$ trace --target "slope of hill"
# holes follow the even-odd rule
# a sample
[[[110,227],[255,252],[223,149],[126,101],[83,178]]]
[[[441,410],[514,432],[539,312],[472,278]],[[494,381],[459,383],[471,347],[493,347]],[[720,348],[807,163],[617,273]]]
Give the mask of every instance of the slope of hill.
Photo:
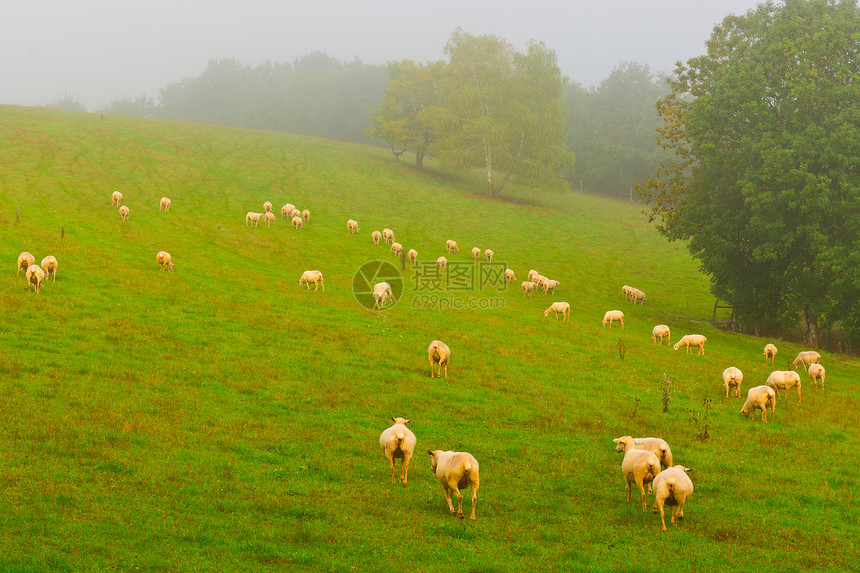
[[[858,362],[826,353],[827,382],[823,391],[803,381],[802,396],[778,399],[774,424],[745,420],[738,398],[726,398],[719,373],[732,364],[744,370],[743,396],[802,349],[779,341],[776,366],[763,363],[764,340],[725,332],[677,316],[710,317],[714,300],[682,245],[665,243],[631,204],[573,194],[545,196],[514,189],[507,203],[473,195],[481,182],[435,169],[419,174],[377,149],[265,132],[0,106],[0,257],[8,266],[0,281],[4,327],[0,333],[0,497],[3,501],[0,570],[358,570],[663,569],[851,569],[858,539],[855,452],[848,439],[858,425]],[[659,518],[630,502],[612,439],[623,435],[664,437],[679,463],[691,468],[695,489],[680,527],[661,534]],[[402,270],[404,290],[397,304],[383,313],[365,309],[352,293],[355,273],[370,260],[400,262],[370,240],[370,231],[390,226],[405,249],[416,248],[421,266]],[[426,449],[469,451],[481,462],[476,522],[452,518],[430,469]],[[419,441],[407,488],[393,484],[377,439],[393,415],[407,417]],[[57,279],[35,296],[12,271],[18,253],[59,259]],[[279,217],[273,227],[247,227],[243,218],[267,201],[310,209],[310,221],[298,232]],[[479,279],[494,268],[469,263],[472,246],[494,249],[497,262],[516,271],[518,283],[504,291]],[[669,323],[673,340],[695,331],[709,337],[704,357],[652,344],[651,327]],[[437,337],[452,348],[448,379],[430,379],[426,346]],[[531,268],[562,282],[555,294],[524,297],[518,286]],[[429,276],[450,237],[462,248],[448,257],[457,274],[439,291]],[[325,293],[298,287],[298,277],[309,268],[325,273]],[[633,307],[620,296],[623,283],[646,291],[649,305]],[[569,323],[542,314],[554,299],[571,302]],[[606,309],[625,310],[625,330],[600,326]],[[175,272],[160,273],[154,259],[159,249],[173,253]],[[109,195],[121,190],[131,218],[122,223]],[[359,220],[361,233],[347,234],[348,218]],[[159,212],[160,196],[173,200],[169,213]]]

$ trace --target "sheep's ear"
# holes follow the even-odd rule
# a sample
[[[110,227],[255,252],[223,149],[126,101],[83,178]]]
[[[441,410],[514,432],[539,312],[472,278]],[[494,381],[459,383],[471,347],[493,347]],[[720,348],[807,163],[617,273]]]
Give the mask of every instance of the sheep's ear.
[[[432,450],[427,450],[428,454],[431,456],[435,455],[434,454],[434,451]]]
[[[396,421],[395,417],[391,417],[391,420],[395,422],[396,422]]]
[[[690,472],[691,470],[691,468],[684,467],[683,470],[686,472]]]
[[[409,423],[412,421],[408,419],[405,419],[404,422],[404,424]]]
[[[621,441],[621,438],[617,438],[612,440],[614,441],[612,442],[617,443]]]

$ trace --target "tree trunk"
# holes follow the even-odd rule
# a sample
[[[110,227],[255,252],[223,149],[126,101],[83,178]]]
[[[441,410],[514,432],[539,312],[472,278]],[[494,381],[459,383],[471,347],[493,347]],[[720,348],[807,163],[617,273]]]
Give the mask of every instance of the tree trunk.
[[[423,170],[423,165],[424,153],[422,152],[416,152],[416,167],[419,171]]]
[[[484,142],[485,162],[487,172],[488,186],[488,191],[491,198],[495,198],[496,194],[495,190],[493,186],[492,177],[492,159],[490,149],[485,140]]]
[[[810,348],[818,348],[819,344],[819,331],[816,319],[815,319],[810,310],[808,305],[805,305],[802,310],[803,332],[803,341],[806,346]]]

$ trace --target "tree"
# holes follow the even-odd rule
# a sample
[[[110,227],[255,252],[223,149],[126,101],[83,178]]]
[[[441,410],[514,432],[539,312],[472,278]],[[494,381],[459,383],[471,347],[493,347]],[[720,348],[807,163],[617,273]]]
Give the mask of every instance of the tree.
[[[804,343],[817,347],[819,328],[841,323],[856,340],[860,333],[860,182],[857,171],[860,148],[860,14],[854,1],[813,0],[786,0],[785,7],[766,2],[743,16],[728,16],[713,32],[704,55],[678,64],[670,82],[671,93],[658,104],[664,123],[659,136],[662,144],[676,153],[676,158],[661,165],[655,177],[641,184],[640,191],[650,206],[650,216],[669,239],[688,240],[689,249],[712,279],[712,292],[735,305],[736,316],[743,327],[764,334],[783,332],[801,321]]]

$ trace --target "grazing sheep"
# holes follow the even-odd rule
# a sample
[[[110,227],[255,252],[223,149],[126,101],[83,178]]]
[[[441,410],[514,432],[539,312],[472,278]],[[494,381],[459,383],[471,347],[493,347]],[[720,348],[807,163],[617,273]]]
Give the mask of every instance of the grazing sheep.
[[[659,343],[661,346],[664,338],[667,340],[667,344],[671,344],[670,333],[670,328],[666,325],[656,325],[652,330],[652,341],[656,343],[659,337]]]
[[[295,208],[295,206],[291,204],[287,203],[289,204],[284,205],[281,209],[282,218],[291,218],[292,216],[292,212]]]
[[[381,311],[387,301],[392,299],[392,290],[391,285],[387,282],[382,282],[374,285],[372,293],[375,303],[375,307]]]
[[[743,378],[743,374],[741,370],[735,367],[728,367],[722,372],[722,377],[726,391],[726,397],[729,397],[731,387],[735,387],[735,394],[739,399],[740,395],[740,389]]]
[[[357,221],[351,219],[347,221],[347,226],[348,232],[349,234],[353,234],[357,233],[360,229]]]
[[[644,487],[644,484],[650,484],[660,471],[660,461],[654,453],[648,450],[628,449],[624,455],[622,463],[622,472],[626,478],[627,486],[627,503],[631,501],[632,484],[635,483],[641,492],[643,511],[647,511],[646,495]]]
[[[477,262],[479,259],[481,255],[481,249],[475,246],[472,250],[472,254],[475,261]]]
[[[638,289],[631,287],[630,297],[634,305],[638,303],[644,305],[646,300],[646,296],[644,292]]]
[[[799,374],[791,370],[787,371],[775,371],[770,374],[766,382],[766,386],[774,388],[776,391],[777,397],[781,397],[779,390],[781,389],[786,391],[786,401],[791,388],[796,387],[798,396],[799,403],[802,403],[801,396],[801,382]]]
[[[652,452],[660,461],[660,464],[665,468],[671,467],[673,463],[673,455],[669,446],[663,439],[651,437],[643,438],[633,438],[630,436],[624,436],[613,440],[617,444],[615,452],[625,453],[630,449],[644,450]]]
[[[440,256],[437,260],[436,265],[437,270],[442,271],[444,271],[447,265],[447,260],[444,256]]]
[[[408,252],[408,256],[410,260],[410,261],[413,266],[417,264],[417,251],[414,249],[410,249]]]
[[[535,282],[536,286],[542,288],[543,286],[549,279],[542,275],[538,274],[534,277],[533,282]]]
[[[796,368],[800,364],[802,364],[804,369],[808,368],[808,366],[812,364],[816,364],[820,363],[821,358],[819,353],[815,351],[801,351],[797,356],[791,364]]]
[[[611,329],[613,321],[619,321],[622,329],[624,328],[624,322],[623,324],[624,314],[621,310],[612,310],[606,312],[602,321],[602,324],[605,328],[608,324]]]
[[[510,284],[516,281],[515,272],[511,269],[506,269],[504,274],[507,284]]]
[[[174,267],[170,253],[164,251],[160,251],[157,253],[156,260],[159,265],[162,272],[165,270],[165,266],[167,267],[168,271],[172,271]]]
[[[123,197],[122,193],[118,191],[114,191],[112,194],[112,206],[119,206]]]
[[[170,208],[171,204],[171,200],[167,197],[165,196],[160,199],[160,210],[164,212],[168,212]]]
[[[428,450],[431,460],[431,469],[441,484],[451,514],[457,514],[462,520],[464,516],[462,506],[462,496],[459,490],[471,485],[472,495],[472,510],[470,519],[475,521],[475,514],[477,495],[477,491],[479,487],[479,468],[477,460],[470,453],[436,450]],[[454,510],[451,498],[452,492],[456,494],[458,501],[458,511]]]
[[[395,467],[394,460],[397,458],[401,459],[401,467],[400,478],[405,488],[407,485],[408,467],[417,442],[414,433],[404,425],[411,421],[400,417],[392,417],[393,425],[382,432],[380,436],[380,444],[386,457],[389,461],[391,473],[391,483],[396,484],[395,473]]]
[[[434,377],[434,363],[438,362],[438,376],[435,376],[441,378],[443,366],[445,371],[445,376],[447,379],[447,367],[450,356],[450,350],[448,346],[439,340],[433,340],[428,348],[428,356],[431,372],[431,378]]]
[[[521,285],[523,292],[524,297],[532,295],[537,286],[534,282],[528,281],[523,281]]]
[[[653,488],[655,499],[653,511],[659,511],[662,525],[662,531],[667,531],[664,516],[664,504],[673,507],[671,521],[677,528],[677,520],[684,518],[683,509],[686,502],[691,496],[693,491],[693,484],[686,472],[691,470],[678,464],[661,472],[653,479]]]
[[[309,209],[305,209],[302,213],[302,219],[304,219],[306,223],[311,220],[311,213]]]
[[[47,256],[42,259],[41,263],[41,267],[45,273],[47,279],[55,280],[56,272],[58,268],[58,264],[57,259],[53,256]]]
[[[269,227],[276,221],[276,216],[273,212],[269,211],[264,214],[264,218],[266,226]]]
[[[28,282],[28,292],[30,286],[34,286],[36,294],[40,293],[41,285],[45,278],[45,273],[37,264],[31,264],[25,272],[25,276]]]
[[[771,410],[770,420],[773,421],[775,409],[776,394],[773,388],[764,385],[750,388],[748,392],[747,398],[740,412],[748,415],[758,409],[762,409],[762,421],[767,423],[767,407],[770,406]]]
[[[124,206],[120,206],[119,211],[120,217],[121,215],[121,220],[126,221],[127,221],[129,216],[130,210],[127,206],[123,205]]]
[[[537,277],[541,276],[540,275],[536,270],[530,270],[527,276],[527,279],[532,282],[536,282]]]
[[[626,301],[630,298],[631,290],[632,292],[633,288],[627,285],[623,285],[622,288],[622,293]]]
[[[371,236],[374,243],[374,244],[378,245],[380,240],[382,236],[381,232],[377,231],[373,231]]]
[[[705,336],[697,334],[684,335],[673,347],[677,351],[681,346],[685,346],[687,350],[687,353],[691,353],[691,346],[697,346],[700,348],[699,355],[704,355],[704,345],[707,340]]]
[[[390,242],[393,243],[394,241],[394,233],[391,229],[385,228],[384,228],[382,232],[382,235],[384,243],[387,244]]]
[[[395,256],[400,256],[402,252],[403,248],[401,244],[397,242],[394,242],[391,247],[389,253],[394,255]]]
[[[459,248],[456,241],[450,239],[446,241],[446,249],[448,254],[455,253],[459,253]]]
[[[570,311],[570,307],[569,303],[565,302],[555,302],[543,313],[546,318],[550,312],[555,312],[556,318],[558,320],[559,313],[561,313],[564,320],[569,320]]]
[[[492,262],[494,256],[494,252],[492,250],[488,249],[486,250],[485,250],[484,254],[488,262]]]
[[[304,272],[299,280],[299,286],[306,283],[308,291],[310,288],[310,284],[314,282],[315,286],[315,293],[321,285],[324,293],[325,290],[322,272],[315,270],[309,270]]]
[[[548,290],[552,290],[554,295],[554,289],[558,286],[560,286],[560,282],[556,280],[548,279],[542,281],[543,290],[545,294],[548,294]]]
[[[25,274],[30,265],[35,264],[35,257],[28,252],[22,252],[19,256],[17,260],[18,270],[16,273],[16,277],[19,276],[21,270],[25,270]]]
[[[808,373],[812,381],[817,388],[819,378],[821,382],[821,387],[823,391],[825,376],[825,370],[823,366],[819,364],[811,364],[808,369]]]
[[[764,348],[764,355],[766,359],[766,363],[773,363],[775,355],[777,354],[777,348],[774,344],[768,343]]]
[[[267,213],[272,212],[272,203],[266,200],[263,204],[264,213]]]
[[[297,217],[301,217],[301,212],[296,208],[294,208],[290,213],[290,217],[293,218]]]
[[[294,229],[299,230],[302,228],[303,223],[303,219],[299,216],[293,216],[291,220],[292,226]]]
[[[251,223],[256,227],[263,216],[262,213],[251,212],[247,212],[246,217],[246,227]]]

